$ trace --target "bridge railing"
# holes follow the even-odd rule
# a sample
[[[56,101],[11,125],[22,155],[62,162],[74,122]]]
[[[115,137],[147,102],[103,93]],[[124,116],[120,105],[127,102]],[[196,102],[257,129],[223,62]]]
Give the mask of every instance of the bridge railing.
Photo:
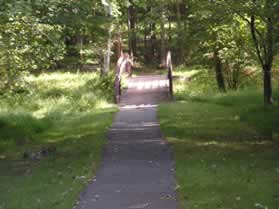
[[[166,63],[168,74],[169,86],[169,90],[170,96],[173,100],[173,70],[172,61],[171,52],[169,51],[168,50]]]
[[[121,60],[120,59],[122,58],[120,58],[117,63],[115,73],[115,81],[114,85],[115,91],[115,96],[114,100],[117,105],[120,101],[121,93],[121,79],[124,69],[123,69],[125,65],[124,66]],[[169,82],[169,93],[172,100],[173,98],[173,69],[171,53],[172,52],[168,51],[166,59],[167,75]]]
[[[116,66],[115,73],[115,80],[114,85],[115,91],[114,100],[115,104],[118,104],[120,102],[121,92],[122,94],[121,89],[121,63],[118,62]]]

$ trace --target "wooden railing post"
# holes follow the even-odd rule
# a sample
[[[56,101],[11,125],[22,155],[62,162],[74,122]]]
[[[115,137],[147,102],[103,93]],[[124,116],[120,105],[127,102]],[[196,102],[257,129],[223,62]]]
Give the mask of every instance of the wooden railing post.
[[[172,63],[171,53],[172,52],[168,51],[167,56],[167,60],[166,64],[167,64],[168,75],[169,85],[169,90],[170,96],[173,100],[173,74],[172,76],[173,72],[173,68]]]
[[[130,60],[130,55],[127,53],[123,53],[118,59],[115,72],[115,85],[114,83],[115,89],[115,102],[117,105],[120,101],[121,93],[121,79],[122,75],[126,70],[127,72],[128,66],[129,68],[129,77],[131,74],[131,69],[130,69],[133,65],[133,63],[131,59]]]
[[[114,84],[115,92],[115,99],[114,97],[115,104],[118,104],[120,102],[121,90],[121,64],[118,60],[115,72],[115,80]]]
[[[116,104],[118,104],[120,102],[121,90],[121,81],[118,77],[117,75],[115,78],[115,99],[114,99]]]

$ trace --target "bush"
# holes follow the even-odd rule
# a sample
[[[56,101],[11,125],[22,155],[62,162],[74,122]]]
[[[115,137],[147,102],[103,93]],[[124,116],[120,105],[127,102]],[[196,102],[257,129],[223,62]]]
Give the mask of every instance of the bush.
[[[104,95],[104,97],[110,101],[112,101],[113,96],[114,92],[114,82],[115,76],[114,78],[114,73],[111,72],[111,73],[101,76],[96,82],[96,79],[89,80],[86,84],[87,88],[91,89],[93,91],[97,91],[99,95]],[[103,93],[105,92],[106,94]]]

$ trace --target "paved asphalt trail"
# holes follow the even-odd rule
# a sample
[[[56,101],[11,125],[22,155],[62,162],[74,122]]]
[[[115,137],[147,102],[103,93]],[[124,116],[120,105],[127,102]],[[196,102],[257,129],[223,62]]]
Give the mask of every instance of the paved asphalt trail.
[[[105,148],[103,160],[94,180],[87,187],[85,191],[81,194],[79,202],[75,209],[176,209],[177,207],[175,188],[174,165],[171,155],[170,149],[163,139],[156,115],[156,105],[161,102],[168,100],[168,83],[165,76],[152,75],[154,76],[141,76],[129,79],[128,89],[124,92],[121,98],[120,109],[116,116],[113,124],[108,133],[108,143]]]

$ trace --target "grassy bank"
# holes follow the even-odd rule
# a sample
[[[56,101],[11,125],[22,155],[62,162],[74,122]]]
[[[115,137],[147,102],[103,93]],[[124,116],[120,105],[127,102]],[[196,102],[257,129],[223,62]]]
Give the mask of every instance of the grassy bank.
[[[94,174],[100,160],[103,146],[105,142],[105,132],[110,125],[116,108],[109,102],[112,99],[108,79],[100,80],[97,73],[43,73],[38,76],[30,75],[25,78],[27,82],[19,94],[7,94],[1,96],[0,105],[0,201],[0,209],[64,209],[72,208],[81,191]]]
[[[238,91],[225,94],[218,93],[210,78],[212,74],[199,70],[191,70],[193,71],[177,72],[181,75],[194,75],[190,83],[182,79],[176,81],[176,94],[178,101],[174,103],[160,105],[159,116],[162,130],[173,148],[176,163],[177,187],[181,209],[210,209],[214,208],[231,209],[258,209],[262,208],[277,209],[279,202],[279,157],[278,153],[279,149],[279,109],[277,104],[269,108],[263,107],[262,93],[256,81],[246,88]],[[279,101],[279,90],[274,90],[274,99]]]

